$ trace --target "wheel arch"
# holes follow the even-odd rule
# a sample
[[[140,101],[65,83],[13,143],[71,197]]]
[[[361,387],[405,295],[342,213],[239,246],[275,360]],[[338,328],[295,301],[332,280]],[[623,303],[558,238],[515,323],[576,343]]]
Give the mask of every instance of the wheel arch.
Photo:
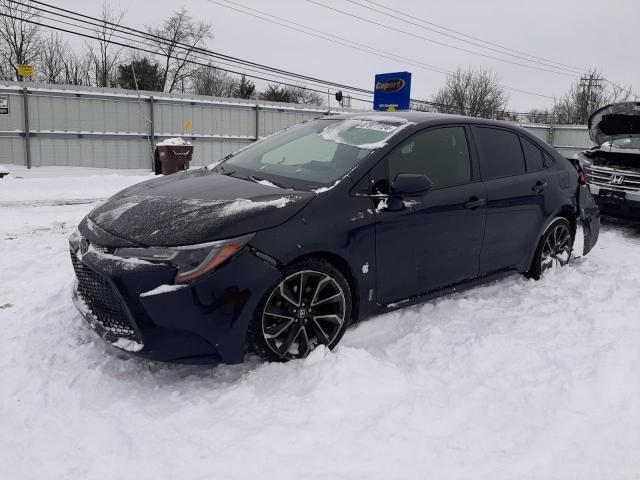
[[[545,231],[548,226],[555,218],[560,217],[564,218],[569,221],[572,229],[572,234],[575,236],[577,225],[577,213],[575,209],[573,209],[569,206],[565,206],[559,210],[556,214],[551,217],[549,221],[545,227]]]
[[[553,221],[559,217],[566,219],[570,223],[573,235],[575,236],[577,225],[577,216],[578,214],[575,206],[566,204],[559,208],[547,217],[536,237],[525,263],[521,267],[522,272],[529,270],[541,239]]]
[[[352,319],[357,322],[360,318],[360,299],[359,284],[355,274],[349,263],[344,258],[337,254],[325,251],[315,251],[306,253],[295,258],[288,262],[287,266],[297,262],[313,259],[318,259],[325,260],[338,270],[345,278],[351,290]]]

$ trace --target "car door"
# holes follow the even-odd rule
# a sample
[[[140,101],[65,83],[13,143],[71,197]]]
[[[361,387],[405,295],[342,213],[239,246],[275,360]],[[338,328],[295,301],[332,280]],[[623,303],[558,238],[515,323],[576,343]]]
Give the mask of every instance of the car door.
[[[372,193],[389,193],[389,185],[398,174],[425,174],[434,184],[427,193],[418,197],[392,198],[378,201],[375,211],[376,231],[376,270],[377,298],[380,303],[386,304],[439,289],[478,276],[479,258],[485,223],[485,189],[478,177],[476,160],[469,147],[468,128],[463,125],[427,128],[408,138],[393,150],[371,173]]]
[[[485,235],[480,260],[480,274],[484,274],[514,268],[526,268],[525,264],[529,259],[546,216],[547,206],[546,192],[554,180],[543,162],[542,152],[534,143],[512,130],[496,127],[474,126],[472,130],[478,150],[481,176],[486,186],[488,199]]]

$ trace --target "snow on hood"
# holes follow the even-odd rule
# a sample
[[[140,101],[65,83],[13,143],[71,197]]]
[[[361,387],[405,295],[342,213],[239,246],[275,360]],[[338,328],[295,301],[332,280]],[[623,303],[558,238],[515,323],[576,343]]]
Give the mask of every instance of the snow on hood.
[[[279,225],[297,213],[316,195],[312,192],[278,189],[201,169],[176,176],[159,177],[124,190],[92,210],[80,226],[83,235],[99,245],[116,246],[117,238],[140,245],[173,246],[199,243],[238,236]]]
[[[640,135],[640,102],[625,102],[621,103],[608,105],[597,110],[590,115],[588,122],[589,135],[592,140],[599,145],[617,138]]]
[[[323,139],[337,143],[349,145],[368,150],[380,149],[386,146],[389,139],[405,128],[414,124],[405,118],[400,117],[372,114],[352,117],[329,125],[320,132],[320,135]]]

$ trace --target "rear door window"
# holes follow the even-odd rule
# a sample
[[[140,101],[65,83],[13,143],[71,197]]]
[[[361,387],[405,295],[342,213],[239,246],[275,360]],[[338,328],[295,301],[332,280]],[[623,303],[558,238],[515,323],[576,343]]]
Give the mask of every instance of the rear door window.
[[[519,137],[516,133],[506,130],[488,127],[474,127],[473,131],[477,145],[480,158],[481,172],[483,179],[490,179],[503,177],[525,173],[525,161]]]
[[[528,172],[533,172],[538,171],[543,169],[544,167],[542,151],[530,141],[523,137],[520,137],[522,144],[523,151],[525,156],[526,166]]]
[[[460,126],[426,129],[414,135],[397,147],[388,157],[389,175],[389,180],[393,181],[397,175],[402,173],[427,175],[433,183],[435,189],[471,182],[471,168],[469,151],[464,127]]]

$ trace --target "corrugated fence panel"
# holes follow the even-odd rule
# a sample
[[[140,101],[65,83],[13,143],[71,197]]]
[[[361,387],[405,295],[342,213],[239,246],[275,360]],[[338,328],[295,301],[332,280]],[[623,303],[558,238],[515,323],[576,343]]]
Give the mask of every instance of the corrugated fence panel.
[[[22,165],[26,164],[24,140],[21,136],[7,136],[5,137],[0,137],[0,164],[17,164]]]
[[[202,166],[222,160],[225,156],[238,150],[252,142],[248,141],[198,139],[194,141],[194,156],[191,165],[196,166]]]
[[[544,125],[523,125],[529,132],[544,142],[548,142],[549,138],[549,127]]]
[[[580,129],[573,127],[558,126],[560,127],[554,127],[554,143],[558,146],[579,148],[583,149],[591,147],[593,144],[589,138],[588,133],[584,128]]]
[[[288,127],[307,120],[322,116],[325,114],[319,112],[315,113],[299,112],[284,110],[260,110],[260,135],[261,137],[269,135]]]
[[[152,147],[150,136],[152,127],[157,142],[165,138],[183,135],[194,144],[193,165],[205,165],[216,161],[246,145],[256,137],[256,100],[226,99],[200,96],[94,88],[24,83],[4,82],[0,87],[0,95],[7,95],[9,99],[9,115],[0,115],[0,163],[26,164],[26,153],[24,136],[23,87],[28,88],[32,162],[34,166],[49,165],[121,168],[151,168]],[[327,113],[317,107],[259,101],[258,134],[261,138],[303,121],[323,116]],[[585,126],[554,126],[536,125],[522,125],[540,139],[547,141],[551,138],[554,146],[567,156],[592,145]],[[182,131],[186,121],[191,121],[191,128],[186,133]],[[153,126],[151,122],[151,97],[153,97]]]
[[[0,131],[5,132],[12,132],[23,131],[24,124],[23,111],[23,99],[22,94],[16,92],[6,91],[2,91],[0,88],[0,95],[7,95],[9,104],[9,114],[4,115],[0,115]]]
[[[32,166],[74,166],[108,168],[132,168],[151,169],[151,160],[149,144],[147,139],[86,138],[62,137],[58,138],[44,137],[32,137],[31,142]],[[25,163],[13,161],[8,163]]]

